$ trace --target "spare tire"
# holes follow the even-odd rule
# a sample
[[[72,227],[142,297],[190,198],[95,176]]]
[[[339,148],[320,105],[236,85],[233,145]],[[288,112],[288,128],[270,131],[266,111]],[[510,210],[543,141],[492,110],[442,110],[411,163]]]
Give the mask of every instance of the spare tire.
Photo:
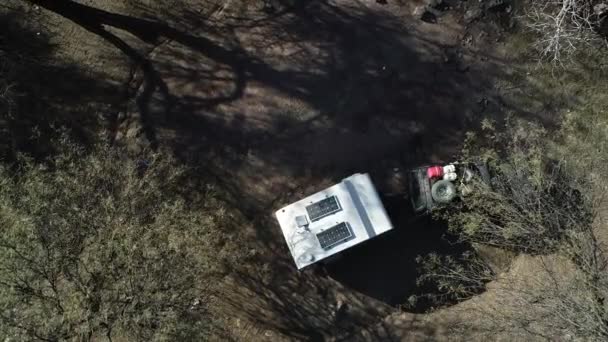
[[[452,201],[456,196],[456,189],[454,185],[451,181],[445,180],[440,180],[433,184],[431,191],[432,196],[433,200],[439,203],[448,203]]]

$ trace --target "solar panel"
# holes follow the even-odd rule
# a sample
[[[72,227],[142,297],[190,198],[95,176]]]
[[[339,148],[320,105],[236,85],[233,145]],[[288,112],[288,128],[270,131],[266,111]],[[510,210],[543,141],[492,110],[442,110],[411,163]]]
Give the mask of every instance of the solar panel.
[[[323,231],[315,235],[316,236],[322,248],[326,250],[346,241],[354,236],[350,228],[346,222],[342,222]]]
[[[306,209],[311,221],[316,221],[324,217],[332,214],[341,210],[342,210],[336,196],[332,196],[307,206]]]

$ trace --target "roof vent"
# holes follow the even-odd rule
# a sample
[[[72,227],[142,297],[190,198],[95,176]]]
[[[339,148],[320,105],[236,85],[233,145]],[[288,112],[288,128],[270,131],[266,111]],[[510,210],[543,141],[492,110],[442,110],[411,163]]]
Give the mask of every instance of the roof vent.
[[[300,215],[295,217],[296,224],[298,228],[302,228],[307,226],[309,223],[307,218],[306,215]]]

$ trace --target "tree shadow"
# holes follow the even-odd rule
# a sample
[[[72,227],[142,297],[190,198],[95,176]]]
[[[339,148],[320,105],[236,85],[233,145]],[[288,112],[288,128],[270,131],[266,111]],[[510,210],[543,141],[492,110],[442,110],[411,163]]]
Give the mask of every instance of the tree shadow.
[[[429,37],[429,32],[404,24],[404,18],[391,12],[397,8],[357,2],[312,1],[271,14],[226,14],[219,20],[201,16],[195,5],[177,2],[169,13],[147,13],[145,19],[110,12],[71,2],[33,1],[62,15],[118,47],[140,67],[142,86],[134,91],[138,96],[138,113],[150,141],[169,146],[182,161],[213,176],[235,208],[242,211],[252,221],[252,228],[241,232],[247,246],[259,252],[233,276],[253,299],[242,311],[254,320],[294,338],[315,340],[333,336],[347,336],[349,332],[372,325],[417,291],[415,256],[429,252],[458,253],[464,248],[443,239],[446,227],[426,219],[412,221],[403,199],[386,199],[386,204],[398,229],[344,254],[342,259],[323,269],[296,271],[279,228],[271,212],[297,198],[319,190],[353,172],[372,172],[379,184],[387,167],[407,168],[434,161],[448,161],[457,153],[466,133],[488,115],[499,117],[510,111],[523,116],[536,115],[518,103],[506,102],[494,89],[494,82],[508,77],[505,61],[439,37]],[[106,30],[103,25],[113,26],[157,47],[147,56],[137,51],[116,34]],[[249,299],[243,293],[224,299],[239,309]],[[339,309],[339,302],[347,303],[348,310]],[[180,23],[180,29],[165,23]]]
[[[447,225],[443,222],[435,220],[429,216],[414,216],[409,209],[410,205],[409,201],[401,197],[382,198],[386,208],[395,228],[373,240],[341,253],[340,258],[326,266],[328,274],[342,284],[359,292],[395,307],[401,307],[407,311],[424,312],[432,307],[432,303],[418,302],[414,306],[406,305],[409,296],[423,293],[428,290],[433,291],[434,289],[422,288],[416,283],[420,275],[417,257],[435,253],[442,255],[458,256],[472,249],[466,244],[458,243],[455,238],[448,234]]]
[[[3,30],[0,34],[0,54],[2,61],[0,76],[9,87],[10,91],[4,94],[11,105],[3,107],[0,116],[4,131],[2,144],[7,148],[7,159],[12,160],[17,153],[24,152],[36,157],[43,157],[53,153],[50,141],[57,133],[58,128],[65,127],[74,140],[87,144],[93,140],[97,130],[103,123],[103,116],[112,110],[112,105],[120,101],[123,95],[116,91],[115,85],[92,72],[87,72],[80,66],[68,61],[54,62],[52,57],[56,48],[49,40],[49,36],[43,32],[37,31],[23,21],[24,11],[17,9],[11,9],[0,14]]]

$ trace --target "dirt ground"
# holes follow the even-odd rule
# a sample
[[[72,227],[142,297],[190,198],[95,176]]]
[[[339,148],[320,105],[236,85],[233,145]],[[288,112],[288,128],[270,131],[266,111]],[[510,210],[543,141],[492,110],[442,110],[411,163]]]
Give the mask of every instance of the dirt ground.
[[[485,292],[467,301],[424,315],[418,315],[404,312],[392,314],[372,328],[362,330],[350,339],[354,341],[523,341],[564,341],[572,339],[557,326],[550,330],[543,327],[544,315],[555,315],[542,305],[532,306],[524,303],[533,296],[540,297],[548,291],[560,291],[561,296],[568,296],[579,276],[571,262],[556,255],[536,256],[520,255],[513,260],[508,270],[500,275],[496,280],[489,283]],[[525,307],[529,309],[526,320],[522,320],[520,310]]]
[[[447,253],[460,248],[443,239],[445,227],[425,219],[413,222],[406,209],[408,204],[401,196],[384,199],[398,229],[347,254],[325,269],[315,268],[297,272],[272,213],[281,206],[357,172],[369,172],[383,192],[391,192],[389,180],[393,170],[454,158],[468,130],[475,128],[483,117],[502,117],[507,114],[525,115],[543,119],[543,111],[511,101],[504,94],[518,75],[502,44],[509,24],[501,21],[464,23],[462,7],[445,10],[434,24],[412,17],[415,1],[390,1],[385,5],[373,0],[309,1],[292,7],[280,6],[270,13],[264,10],[262,1],[78,1],[123,16],[128,20],[147,19],[166,24],[155,44],[141,41],[133,29],[107,29],[145,57],[152,67],[144,69],[108,41],[59,16],[28,5],[23,8],[30,21],[57,45],[56,56],[84,66],[89,72],[107,80],[116,91],[116,102],[109,117],[112,138],[137,150],[144,144],[169,148],[185,163],[214,178],[232,203],[249,221],[240,234],[251,255],[250,262],[227,279],[226,297],[239,316],[234,318],[235,338],[245,340],[364,340],[409,339],[435,340],[442,332],[439,321],[419,310],[403,313],[400,304],[417,291],[415,257],[432,251]],[[390,334],[379,332],[387,324]],[[459,316],[455,309],[444,314]]]

